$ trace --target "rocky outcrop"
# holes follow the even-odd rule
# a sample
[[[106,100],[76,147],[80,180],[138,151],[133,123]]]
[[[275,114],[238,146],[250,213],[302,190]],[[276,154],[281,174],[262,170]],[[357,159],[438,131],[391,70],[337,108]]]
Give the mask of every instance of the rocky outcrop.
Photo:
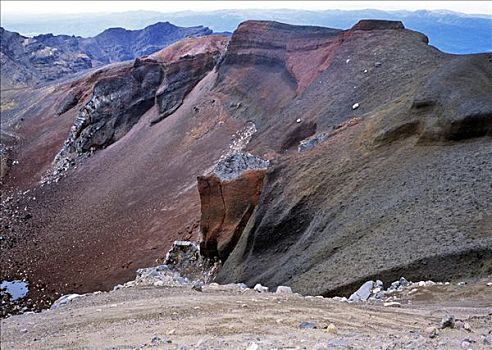
[[[208,28],[200,26],[187,28],[173,25],[168,22],[160,22],[140,30],[127,30],[123,28],[111,28],[92,38],[86,38],[64,35],[45,34],[32,37],[28,37],[0,28],[2,71],[1,69],[2,88],[7,88],[31,85],[38,82],[55,80],[68,75],[105,64],[130,60],[143,56],[152,54],[177,41],[184,38],[211,35],[212,31]]]
[[[401,21],[379,20],[361,20],[351,28],[352,31],[359,30],[371,31],[376,30],[389,30],[404,29],[404,25]]]
[[[169,56],[166,51],[175,51],[173,47],[165,49],[153,56],[135,60],[133,64],[123,64],[96,72],[97,80],[94,86],[91,99],[84,105],[77,116],[63,147],[55,158],[52,175],[56,176],[74,165],[77,158],[106,147],[122,138],[140,119],[155,104],[159,113],[149,124],[154,125],[176,111],[182,103],[184,98],[207,73],[213,69],[225,46],[217,44],[227,42],[227,37],[217,36],[212,39],[209,46],[209,39],[197,40],[196,44],[201,46],[201,50],[194,55],[189,55],[186,50],[182,50],[180,55]],[[74,87],[62,100],[57,109],[57,114],[61,115],[76,106],[79,102],[83,95],[82,91]],[[52,181],[49,176],[42,181]]]
[[[149,62],[142,64],[137,60],[132,68],[126,67],[122,69],[115,75],[102,78],[95,84],[91,100],[82,109],[73,126],[63,149],[57,158],[62,159],[71,154],[81,154],[103,148],[116,141],[128,132],[145,112],[154,105],[155,94],[163,78],[163,71],[160,64]],[[70,100],[70,96],[66,97]]]
[[[201,208],[200,237],[200,253],[208,258],[218,257],[224,262],[237,243],[259,199],[268,162],[262,159],[247,153],[235,153],[218,162],[211,174],[198,177],[198,189],[200,196]]]
[[[159,112],[159,116],[151,121],[151,124],[155,124],[164,119],[178,109],[181,105],[184,98],[193,88],[207,73],[213,69],[221,53],[217,52],[215,54],[203,53],[193,56],[186,56],[165,66],[165,80],[157,92],[156,97],[156,102]]]
[[[290,81],[296,85],[297,92],[300,92],[313,81],[319,72],[330,60],[328,53],[338,44],[338,35],[344,31],[329,28],[309,26],[296,26],[296,30],[292,30],[292,26],[282,23],[267,21],[247,21],[240,24],[233,34],[222,64],[220,72],[225,75],[229,66],[258,66],[262,65],[268,67],[273,71],[278,70],[284,80]],[[310,62],[310,66],[306,66],[306,60]]]
[[[156,52],[169,45],[187,37],[195,37],[204,36],[212,34],[212,30],[206,27],[201,26],[191,27],[179,27],[167,22],[159,22],[139,30],[129,30],[122,28],[111,28],[106,30],[92,38],[81,38],[80,46],[85,53],[96,60],[104,64],[113,62],[117,62],[134,59],[138,57],[146,56]]]

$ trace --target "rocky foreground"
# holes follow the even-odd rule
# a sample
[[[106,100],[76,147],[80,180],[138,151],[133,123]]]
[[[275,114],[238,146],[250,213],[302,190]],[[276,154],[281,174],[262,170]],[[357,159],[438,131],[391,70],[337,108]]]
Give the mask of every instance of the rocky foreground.
[[[222,285],[211,282],[220,265],[200,256],[198,245],[192,242],[180,241],[174,243],[166,258],[166,264],[137,270],[136,278],[116,287],[110,292],[65,295],[57,300],[49,310],[8,317],[2,321],[2,344],[5,349],[141,349],[145,348],[168,349],[320,349],[479,349],[492,348],[492,279],[454,283],[426,281],[410,282],[403,277],[387,286],[381,281],[368,281],[349,297],[303,296],[285,285],[270,289],[259,284],[251,288],[242,283]]]
[[[208,284],[199,288],[188,285],[161,286],[141,285],[117,289],[111,292],[98,292],[78,297],[54,309],[35,314],[18,315],[2,320],[2,349],[142,349],[146,348],[165,349],[406,349],[488,349],[492,347],[492,327],[491,287],[485,280],[470,284],[448,284],[417,287],[417,291],[396,293],[399,303],[356,302],[351,303],[335,299],[287,293],[260,292],[234,284],[228,285]]]

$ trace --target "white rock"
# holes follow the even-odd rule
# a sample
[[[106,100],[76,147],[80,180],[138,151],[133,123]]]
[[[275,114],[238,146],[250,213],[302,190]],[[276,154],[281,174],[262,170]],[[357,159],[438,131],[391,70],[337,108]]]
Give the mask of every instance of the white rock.
[[[353,103],[352,109],[354,110],[358,108],[359,108],[359,103],[355,103],[354,105]]]
[[[301,121],[301,120],[299,117],[296,121],[296,123],[300,123]]]
[[[331,323],[327,326],[326,331],[326,332],[332,334],[336,334],[337,332],[337,327],[332,323]]]
[[[246,348],[246,350],[257,350],[259,348],[258,344],[257,344],[253,342],[249,344],[248,345]]]
[[[419,287],[425,287],[426,286],[426,282],[424,281],[419,281],[418,284]]]
[[[492,282],[488,282],[487,285],[488,286],[492,286]]]
[[[366,69],[365,68],[364,73],[367,73],[369,71]]]
[[[292,289],[290,287],[286,286],[278,286],[276,290],[276,293],[279,294],[292,294]]]
[[[357,302],[360,301],[366,301],[369,297],[374,286],[374,282],[372,281],[367,281],[355,292],[349,297],[349,300]]]
[[[346,63],[348,64],[349,63],[351,59],[346,59]]]
[[[268,287],[263,286],[259,283],[255,285],[254,290],[260,293],[264,293],[268,292]]]
[[[382,305],[385,307],[401,307],[401,303],[397,302],[386,302]]]
[[[156,287],[160,287],[164,286],[164,282],[162,281],[157,281],[152,284]]]
[[[62,305],[68,304],[70,302],[76,298],[81,297],[81,295],[77,294],[69,294],[61,297],[52,304],[51,309],[56,309]]]

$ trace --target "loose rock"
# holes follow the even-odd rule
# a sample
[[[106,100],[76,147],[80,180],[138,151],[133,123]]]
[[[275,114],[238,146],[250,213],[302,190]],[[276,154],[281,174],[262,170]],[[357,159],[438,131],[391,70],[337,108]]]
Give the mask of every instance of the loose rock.
[[[337,327],[332,323],[331,323],[327,326],[326,331],[326,332],[332,334],[336,334],[337,332]]]
[[[441,321],[441,329],[448,328],[454,328],[455,326],[455,317],[452,315],[447,315],[443,317]]]
[[[286,286],[278,286],[276,290],[276,293],[279,294],[292,294],[292,289],[290,287]]]
[[[265,293],[269,291],[268,287],[263,286],[259,283],[255,285],[254,290],[260,293]]]
[[[364,301],[368,299],[371,293],[374,283],[373,281],[367,281],[354,293],[350,296],[349,300],[352,301]]]
[[[311,322],[305,321],[304,321],[300,323],[299,328],[302,329],[315,329],[317,328],[315,324]]]

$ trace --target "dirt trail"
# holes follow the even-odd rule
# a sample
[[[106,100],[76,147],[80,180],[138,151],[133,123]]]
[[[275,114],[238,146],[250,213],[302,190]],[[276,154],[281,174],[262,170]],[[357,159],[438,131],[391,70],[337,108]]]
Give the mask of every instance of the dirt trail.
[[[380,304],[352,304],[319,297],[305,297],[295,294],[258,293],[251,289],[245,290],[224,286],[206,286],[201,293],[188,287],[146,287],[124,288],[111,292],[86,295],[58,308],[40,313],[15,316],[2,320],[2,349],[136,349],[141,348],[174,349],[325,349],[338,348],[361,349],[490,349],[488,341],[492,340],[492,287],[481,283],[474,286],[450,286],[437,288],[424,288],[406,300],[401,300],[401,307],[385,307]],[[431,338],[428,333],[430,325],[439,328],[441,318],[448,314],[454,315],[458,324],[467,322],[471,329],[467,330],[462,327],[439,329],[437,336]],[[317,329],[300,329],[300,324],[305,321],[315,324]],[[336,333],[330,333],[325,328],[332,323],[336,326]]]

